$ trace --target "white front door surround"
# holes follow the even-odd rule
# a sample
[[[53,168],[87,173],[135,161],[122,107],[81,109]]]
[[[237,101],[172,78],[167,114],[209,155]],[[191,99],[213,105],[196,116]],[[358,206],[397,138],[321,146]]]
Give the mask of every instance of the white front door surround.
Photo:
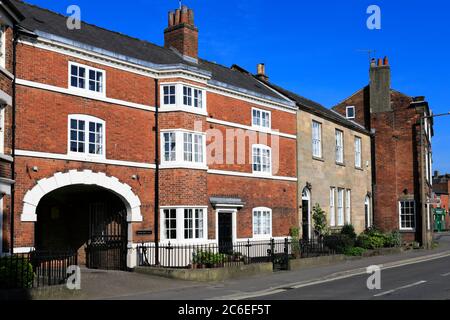
[[[132,248],[133,235],[132,230],[132,223],[137,222],[142,222],[143,218],[141,212],[141,202],[138,196],[134,193],[129,185],[120,182],[117,178],[108,176],[104,173],[95,173],[90,170],[76,171],[78,170],[72,170],[64,173],[58,172],[52,177],[43,179],[38,181],[35,187],[27,192],[23,200],[23,210],[21,216],[21,222],[37,222],[37,216],[36,211],[40,201],[45,195],[63,187],[78,185],[88,185],[100,187],[110,191],[119,197],[123,202],[127,211],[128,233],[128,247]],[[133,250],[128,250],[127,265],[131,268],[135,267],[136,260],[135,258],[136,252]]]
[[[215,223],[215,239],[216,243],[219,243],[219,213],[231,213],[232,215],[232,242],[235,243],[237,239],[237,227],[236,229],[237,223],[237,213],[238,209],[234,208],[216,208]]]

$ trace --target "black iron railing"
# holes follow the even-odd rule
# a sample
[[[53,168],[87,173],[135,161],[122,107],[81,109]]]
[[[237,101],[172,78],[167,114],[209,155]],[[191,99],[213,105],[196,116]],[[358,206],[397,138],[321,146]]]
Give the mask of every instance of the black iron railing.
[[[306,258],[332,255],[336,254],[335,250],[330,249],[336,247],[329,243],[334,241],[331,239],[325,240],[324,236],[313,235],[310,239],[301,239],[299,243],[300,258]]]
[[[156,266],[155,260],[156,250],[158,250],[159,258],[159,263],[158,267],[169,268],[214,268],[244,264],[251,264],[269,262],[273,262],[276,269],[285,269],[289,259],[296,258],[305,258],[309,257],[335,254],[324,243],[323,238],[315,238],[308,240],[302,240],[294,241],[291,239],[287,238],[285,239],[275,239],[260,241],[245,241],[233,243],[184,244],[160,243],[157,249],[154,243],[142,244],[137,247],[137,257],[139,266]]]
[[[64,284],[68,278],[67,272],[68,266],[77,265],[77,253],[72,251],[62,252],[55,252],[33,251],[28,253],[23,253],[6,256],[0,258],[0,289],[25,289]]]

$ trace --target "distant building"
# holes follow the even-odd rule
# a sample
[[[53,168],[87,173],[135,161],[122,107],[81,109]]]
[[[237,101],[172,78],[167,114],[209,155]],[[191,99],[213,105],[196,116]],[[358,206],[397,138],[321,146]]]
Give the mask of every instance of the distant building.
[[[446,229],[450,228],[450,209],[449,205],[450,195],[450,174],[446,174],[440,175],[438,171],[435,171],[433,178],[433,191],[436,197],[440,199],[440,203],[439,207],[447,211],[446,220]]]

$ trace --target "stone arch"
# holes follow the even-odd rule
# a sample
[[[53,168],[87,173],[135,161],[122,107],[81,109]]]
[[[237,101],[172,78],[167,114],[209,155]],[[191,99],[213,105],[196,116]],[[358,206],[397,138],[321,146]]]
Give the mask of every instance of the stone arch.
[[[95,173],[90,170],[76,171],[78,170],[71,170],[64,173],[59,172],[49,178],[45,178],[38,181],[36,186],[27,192],[23,200],[23,209],[21,217],[21,222],[37,222],[37,217],[36,210],[41,199],[47,194],[58,189],[73,185],[95,185],[111,191],[123,201],[127,211],[127,220],[129,223],[134,222],[142,222],[143,218],[141,212],[141,201],[129,185],[122,183],[116,178],[107,176],[103,173]]]

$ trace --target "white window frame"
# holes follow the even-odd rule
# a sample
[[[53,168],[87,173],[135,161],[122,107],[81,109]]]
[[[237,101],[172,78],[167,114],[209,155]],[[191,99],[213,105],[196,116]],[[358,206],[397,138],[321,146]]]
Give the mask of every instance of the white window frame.
[[[355,119],[356,117],[356,110],[355,106],[347,106],[346,109],[346,118],[349,119]],[[349,114],[349,110],[350,110],[353,109],[353,117],[350,117]]]
[[[68,117],[67,127],[68,125],[68,135],[67,139],[68,143],[67,145],[68,151],[68,155],[79,158],[94,159],[106,159],[106,122],[99,118],[87,115],[81,114],[70,114]],[[75,152],[71,151],[71,120],[83,121],[85,122],[84,135],[84,152]],[[91,122],[102,125],[102,154],[93,154],[89,153],[89,123]]]
[[[344,164],[344,133],[342,130],[336,129],[335,132],[335,153],[336,163],[340,164]],[[340,135],[340,140],[339,138]]]
[[[257,108],[252,107],[251,113],[252,123],[252,127],[257,128],[261,130],[266,130],[270,131],[272,127],[272,116],[271,111],[269,111]],[[266,114],[266,117],[268,117],[267,125],[265,127],[263,124],[263,114]],[[258,117],[255,117],[255,113],[259,113],[259,124],[254,122],[258,119]]]
[[[349,189],[347,189],[345,195],[345,223],[347,224],[351,224],[352,219],[351,218],[351,190]]]
[[[68,65],[68,85],[69,89],[75,91],[90,95],[106,97],[106,71],[104,70],[70,61]],[[71,81],[72,76],[71,71],[73,65],[79,68],[85,68],[85,72],[84,79],[85,87],[81,88],[73,86]],[[89,75],[90,71],[98,72],[102,73],[102,91],[89,90],[89,80],[90,82]]]
[[[334,187],[330,187],[330,226],[335,228],[336,224],[336,188]]]
[[[429,154],[427,150],[425,153],[425,164],[426,168],[425,169],[426,173],[425,174],[427,182],[431,181],[430,180],[430,176],[429,163]]]
[[[162,227],[164,230],[164,239],[167,240],[171,241],[173,240],[177,240],[178,234],[178,224],[177,209],[175,208],[167,208],[161,210],[162,212]],[[171,227],[167,228],[167,220],[175,220],[175,228]],[[171,237],[167,237],[167,231],[173,231],[171,230],[175,230],[175,238]],[[169,213],[169,214],[173,213],[174,210],[175,212],[175,218],[166,216],[166,211],[170,212]]]
[[[162,243],[187,244],[198,243],[204,243],[208,241],[208,206],[163,206],[160,210],[161,217],[163,217],[161,225],[160,238]],[[176,210],[176,232],[177,236],[176,239],[167,239],[166,234],[167,228],[166,230],[165,210]],[[185,238],[185,210],[192,210],[193,216],[192,214],[193,232],[193,238]],[[195,238],[195,214],[196,210],[202,210],[202,237]]]
[[[341,188],[338,188],[337,191],[337,223],[338,227],[341,227],[345,225],[344,206],[345,189]]]
[[[161,143],[161,168],[178,168],[176,167],[189,168],[200,169],[207,170],[207,162],[206,137],[206,133],[202,132],[190,131],[183,129],[166,129],[161,131],[160,137]],[[165,134],[171,134],[169,133],[175,134],[175,159],[170,161],[166,161],[165,156]],[[192,161],[185,160],[185,135],[190,135],[192,138]],[[201,137],[201,147],[200,152],[195,152],[197,146],[200,146],[200,144],[194,142]],[[202,157],[201,161],[195,162],[196,155],[199,155],[200,153]]]
[[[162,87],[161,91],[161,105],[166,106],[175,106],[177,103],[177,88],[176,84],[164,84],[160,86]],[[169,91],[167,95],[169,99],[168,103],[165,102],[166,95],[164,91],[167,87]],[[174,99],[174,103],[170,103],[170,97],[173,97]],[[170,88],[174,88],[174,92],[172,95],[170,92]]]
[[[180,111],[198,114],[207,116],[207,93],[206,89],[201,87],[190,84],[179,82],[165,82],[160,84],[160,93],[161,101],[160,112],[167,112]],[[164,100],[164,88],[169,86],[175,86],[175,104],[166,104]],[[184,105],[184,88],[188,88],[191,89],[191,105]],[[195,95],[195,91],[201,92],[201,107],[194,107]]]
[[[320,158],[322,158],[322,123],[314,120],[312,122],[312,153],[313,157]],[[317,137],[315,134],[316,132],[318,135]],[[315,125],[317,125],[316,129]]]
[[[6,68],[6,27],[5,25],[1,25],[0,28],[0,67],[5,68]]]
[[[272,209],[271,209],[267,207],[257,207],[252,210],[252,234],[254,239],[268,239],[272,238],[272,233],[273,225],[272,227],[273,222]],[[261,220],[264,212],[269,214],[269,234],[257,234],[255,228],[255,214],[257,213],[260,212],[261,214]],[[266,227],[265,225],[262,225],[261,228]]]
[[[355,146],[354,144],[355,152],[355,167],[359,169],[362,169],[362,140],[360,137],[356,136],[355,137]]]
[[[272,176],[272,151],[271,147],[264,145],[258,144],[254,144],[256,145],[252,145],[252,171],[254,175],[271,176]],[[269,171],[267,172],[263,171],[264,159],[263,152],[266,152],[264,151],[269,151]],[[261,167],[261,171],[257,170],[255,170],[255,161],[257,156],[256,153],[257,150],[259,150],[259,158],[260,156],[259,164]]]
[[[416,227],[416,222],[417,224],[416,217],[416,204],[415,200],[402,200],[400,201],[399,202],[399,229],[402,231],[415,231]],[[402,227],[402,204],[406,202],[412,203],[414,204],[413,209],[414,209],[413,214],[413,221],[414,227]]]

